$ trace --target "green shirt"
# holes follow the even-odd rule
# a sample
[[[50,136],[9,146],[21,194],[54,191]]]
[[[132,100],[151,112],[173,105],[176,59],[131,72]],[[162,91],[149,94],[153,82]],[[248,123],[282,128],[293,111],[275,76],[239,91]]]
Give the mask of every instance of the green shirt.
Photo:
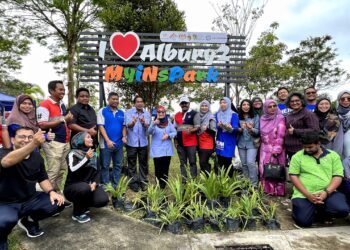
[[[306,154],[304,154],[304,150],[298,151],[292,158],[290,163],[289,172],[290,175],[297,175],[305,188],[311,193],[315,193],[320,192],[326,189],[329,185],[331,181],[334,176],[338,176],[343,177],[343,168],[341,160],[339,155],[334,151],[322,148],[323,153],[318,160],[314,157]],[[293,194],[292,198],[306,198],[295,186],[293,189]]]

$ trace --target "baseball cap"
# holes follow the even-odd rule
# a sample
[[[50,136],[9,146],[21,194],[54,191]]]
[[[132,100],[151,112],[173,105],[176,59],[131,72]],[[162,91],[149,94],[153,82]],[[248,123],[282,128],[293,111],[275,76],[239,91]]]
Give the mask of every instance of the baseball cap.
[[[190,101],[188,97],[186,96],[182,96],[179,101],[180,104],[183,102],[189,103]]]

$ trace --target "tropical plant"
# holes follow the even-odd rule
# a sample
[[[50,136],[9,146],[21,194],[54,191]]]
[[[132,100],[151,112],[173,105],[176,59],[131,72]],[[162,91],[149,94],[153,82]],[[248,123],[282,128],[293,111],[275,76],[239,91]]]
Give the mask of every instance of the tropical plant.
[[[260,204],[260,206],[258,208],[264,220],[264,221],[268,221],[274,219],[275,219],[276,215],[277,207],[277,203],[271,201],[267,204]]]
[[[228,208],[224,211],[224,215],[229,218],[241,218],[242,216],[243,209],[242,204],[237,201],[235,202],[231,201]]]
[[[241,185],[241,181],[237,180],[237,178],[235,177],[231,178],[230,175],[229,175],[232,168],[232,164],[226,171],[223,167],[220,171],[218,178],[219,178],[221,195],[223,197],[230,197],[238,193]],[[236,174],[235,174],[233,175],[238,175]]]
[[[242,215],[245,219],[249,219],[254,217],[253,213],[253,209],[256,208],[257,208],[257,197],[256,193],[254,193],[250,196],[246,194],[241,197],[240,202],[242,206]]]
[[[219,179],[215,173],[214,172],[214,171],[209,172],[211,173],[207,173],[201,172],[199,176],[199,183],[196,184],[199,190],[205,195],[207,199],[212,200],[218,199],[219,197],[220,191],[220,187],[221,185]]]
[[[186,215],[191,219],[194,220],[199,218],[203,218],[206,213],[207,215],[207,210],[208,210],[206,206],[199,201],[200,202],[193,202],[188,205],[185,210]]]
[[[167,207],[166,209],[161,211],[161,213],[159,217],[159,219],[162,223],[162,225],[160,231],[161,232],[164,226],[172,224],[180,220],[184,217],[184,204],[180,204],[180,205],[173,202],[169,202]]]
[[[188,179],[185,185],[184,193],[183,198],[184,202],[189,203],[194,201],[198,195],[199,192],[198,191],[197,180],[195,179]]]
[[[119,181],[117,187],[116,185],[115,189],[111,183],[108,183],[105,187],[105,191],[111,194],[113,198],[115,198],[119,199],[123,198],[126,191],[131,180],[126,176],[122,176]]]
[[[134,200],[134,203],[140,202],[142,205],[147,211],[151,211],[157,213],[163,208],[165,204],[164,205],[165,195],[164,190],[161,189],[158,180],[156,180],[156,184],[148,184],[146,190],[138,193]]]

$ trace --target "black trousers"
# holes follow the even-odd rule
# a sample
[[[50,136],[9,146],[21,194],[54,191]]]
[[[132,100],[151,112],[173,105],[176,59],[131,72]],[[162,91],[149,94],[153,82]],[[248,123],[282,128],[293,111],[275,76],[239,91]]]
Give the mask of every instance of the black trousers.
[[[49,217],[58,212],[60,212],[64,209],[64,205],[58,207],[57,204],[52,205],[48,194],[43,192],[37,192],[32,198],[27,201],[20,203],[0,204],[0,249],[6,245],[7,237],[11,232],[13,227],[17,224],[18,220],[24,217],[29,216],[35,221],[39,221],[48,217]]]
[[[195,178],[197,175],[196,155],[197,147],[195,146],[187,146],[189,147],[177,145],[177,150],[180,162],[180,169],[182,177],[182,182],[185,183],[188,176],[187,177],[187,172],[186,168],[187,162],[189,162],[190,168],[190,174],[192,178]]]
[[[223,168],[223,169],[227,170],[232,164],[232,157],[226,157],[218,155],[217,154],[218,164],[218,169],[215,169],[216,174],[219,174],[219,170]],[[232,178],[233,173],[233,169],[231,166],[231,170],[229,174]]]
[[[154,163],[155,171],[155,175],[159,182],[161,188],[164,189],[166,185],[166,180],[168,179],[169,169],[171,158],[171,156],[165,156],[163,157],[158,157],[153,159]]]
[[[147,177],[149,171],[148,166],[148,159],[147,146],[143,147],[135,147],[127,146],[126,148],[127,152],[128,166],[128,175],[131,179],[130,184],[130,186],[143,186],[144,184],[148,182]],[[137,173],[137,160],[138,158],[139,168],[139,176]]]
[[[201,171],[203,171],[209,173],[211,170],[211,163],[210,165],[209,160],[212,154],[213,154],[213,150],[211,149],[199,149],[198,155],[199,154],[200,167]]]
[[[91,191],[90,184],[83,182],[78,182],[64,187],[64,194],[66,198],[73,203],[73,215],[77,216],[82,214],[90,207],[103,207],[107,205],[109,201],[109,197],[102,187],[98,186],[96,188],[94,191]]]

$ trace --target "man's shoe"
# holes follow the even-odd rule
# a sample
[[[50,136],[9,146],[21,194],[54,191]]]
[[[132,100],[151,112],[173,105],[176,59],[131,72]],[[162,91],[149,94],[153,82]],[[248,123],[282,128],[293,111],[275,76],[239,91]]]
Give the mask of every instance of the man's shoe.
[[[78,222],[81,223],[85,223],[90,221],[90,217],[86,214],[84,213],[80,215],[73,215],[72,218],[73,220]]]
[[[30,221],[28,217],[24,217],[18,221],[18,226],[24,230],[26,231],[28,237],[33,238],[39,237],[40,236],[44,234],[44,232],[40,229],[39,224],[37,221]]]

